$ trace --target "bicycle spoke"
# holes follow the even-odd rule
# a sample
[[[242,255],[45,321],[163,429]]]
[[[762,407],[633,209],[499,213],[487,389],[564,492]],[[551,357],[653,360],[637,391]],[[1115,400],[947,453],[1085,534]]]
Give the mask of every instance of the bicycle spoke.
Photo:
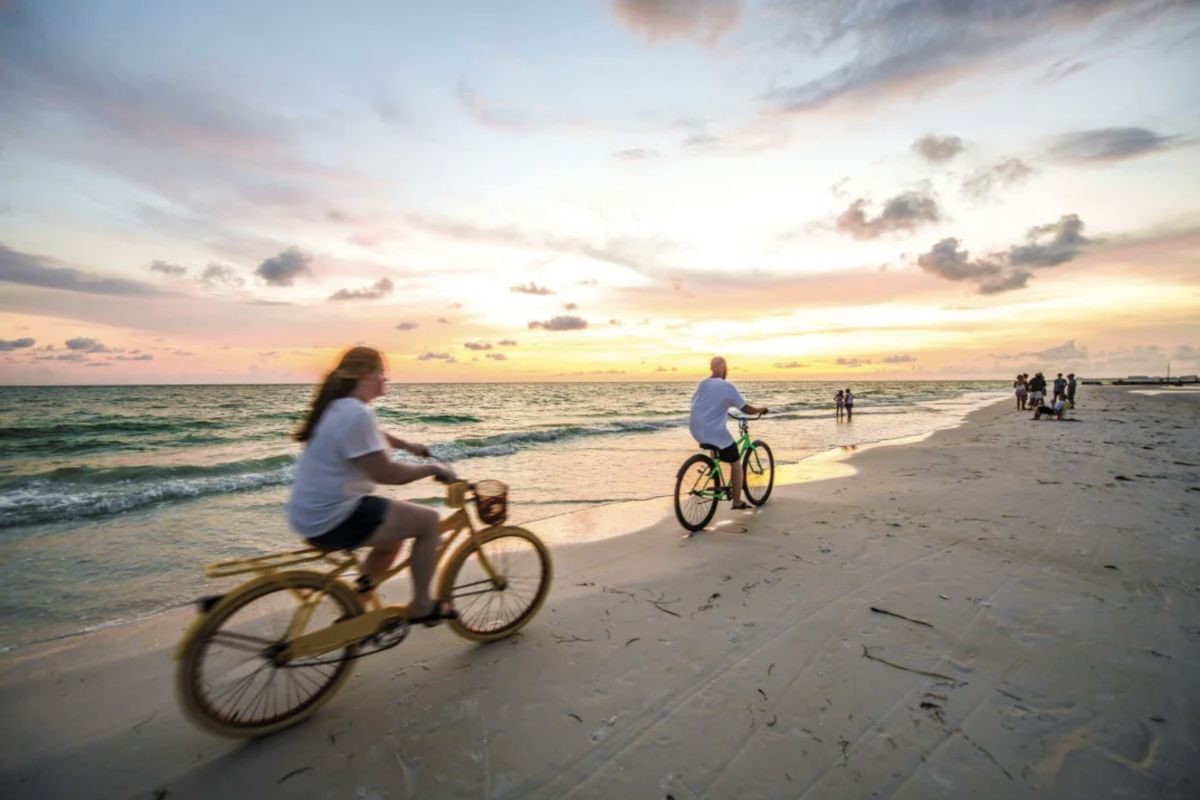
[[[213,629],[204,636],[199,654],[193,656],[185,692],[189,707],[220,730],[245,732],[261,729],[304,716],[304,711],[328,695],[345,675],[354,646],[345,647],[321,657],[281,664],[264,655],[283,643],[301,613],[310,618],[304,629],[314,632],[358,611],[345,591],[331,592],[325,578],[314,576],[268,586],[215,613],[221,615],[212,619]]]

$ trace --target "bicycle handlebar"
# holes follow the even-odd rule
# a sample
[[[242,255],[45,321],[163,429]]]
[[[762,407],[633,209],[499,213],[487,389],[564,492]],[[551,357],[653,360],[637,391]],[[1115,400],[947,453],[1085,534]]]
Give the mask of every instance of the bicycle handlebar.
[[[744,421],[757,420],[762,418],[767,412],[760,412],[759,414],[752,416],[728,414],[728,418],[733,420]]]

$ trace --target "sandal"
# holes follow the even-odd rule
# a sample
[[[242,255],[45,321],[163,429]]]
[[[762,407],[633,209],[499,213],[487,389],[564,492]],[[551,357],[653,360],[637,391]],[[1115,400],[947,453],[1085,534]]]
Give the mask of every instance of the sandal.
[[[408,622],[412,624],[422,623],[427,627],[435,627],[444,620],[452,620],[460,618],[457,611],[444,603],[436,603],[433,610],[428,614],[409,618]]]
[[[744,501],[739,504],[733,504],[732,507],[733,510],[751,510],[752,506],[748,503]]]

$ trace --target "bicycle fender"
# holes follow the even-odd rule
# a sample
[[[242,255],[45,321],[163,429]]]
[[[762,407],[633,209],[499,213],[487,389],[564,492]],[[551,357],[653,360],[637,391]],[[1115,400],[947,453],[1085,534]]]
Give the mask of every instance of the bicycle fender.
[[[238,598],[244,593],[265,584],[288,583],[293,576],[304,574],[322,579],[337,580],[327,575],[310,570],[291,570],[272,574],[263,575],[245,582],[227,592],[206,611],[199,612],[187,629],[172,654],[171,661],[178,661],[198,630],[208,616],[228,606],[234,599]]]

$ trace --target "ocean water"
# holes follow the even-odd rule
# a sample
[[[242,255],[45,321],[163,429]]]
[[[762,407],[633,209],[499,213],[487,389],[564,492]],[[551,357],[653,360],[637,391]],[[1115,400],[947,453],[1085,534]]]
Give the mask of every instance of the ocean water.
[[[307,385],[214,386],[0,387],[0,581],[0,649],[129,620],[172,607],[215,589],[200,573],[207,562],[300,546],[281,513],[299,447],[289,437],[304,414],[313,389]],[[426,443],[466,479],[496,478],[511,485],[511,521],[539,530],[557,545],[549,518],[598,505],[670,495],[677,466],[696,449],[686,429],[693,382],[605,384],[396,384],[373,405],[383,427],[406,439]],[[738,383],[749,403],[771,407],[771,415],[751,425],[752,436],[768,441],[779,463],[793,463],[825,450],[918,435],[957,424],[968,411],[1009,392],[997,382],[880,382],[855,385],[856,409],[852,423],[834,421],[831,398],[840,384],[804,382]],[[382,490],[385,495],[441,506],[443,487],[429,480]]]

